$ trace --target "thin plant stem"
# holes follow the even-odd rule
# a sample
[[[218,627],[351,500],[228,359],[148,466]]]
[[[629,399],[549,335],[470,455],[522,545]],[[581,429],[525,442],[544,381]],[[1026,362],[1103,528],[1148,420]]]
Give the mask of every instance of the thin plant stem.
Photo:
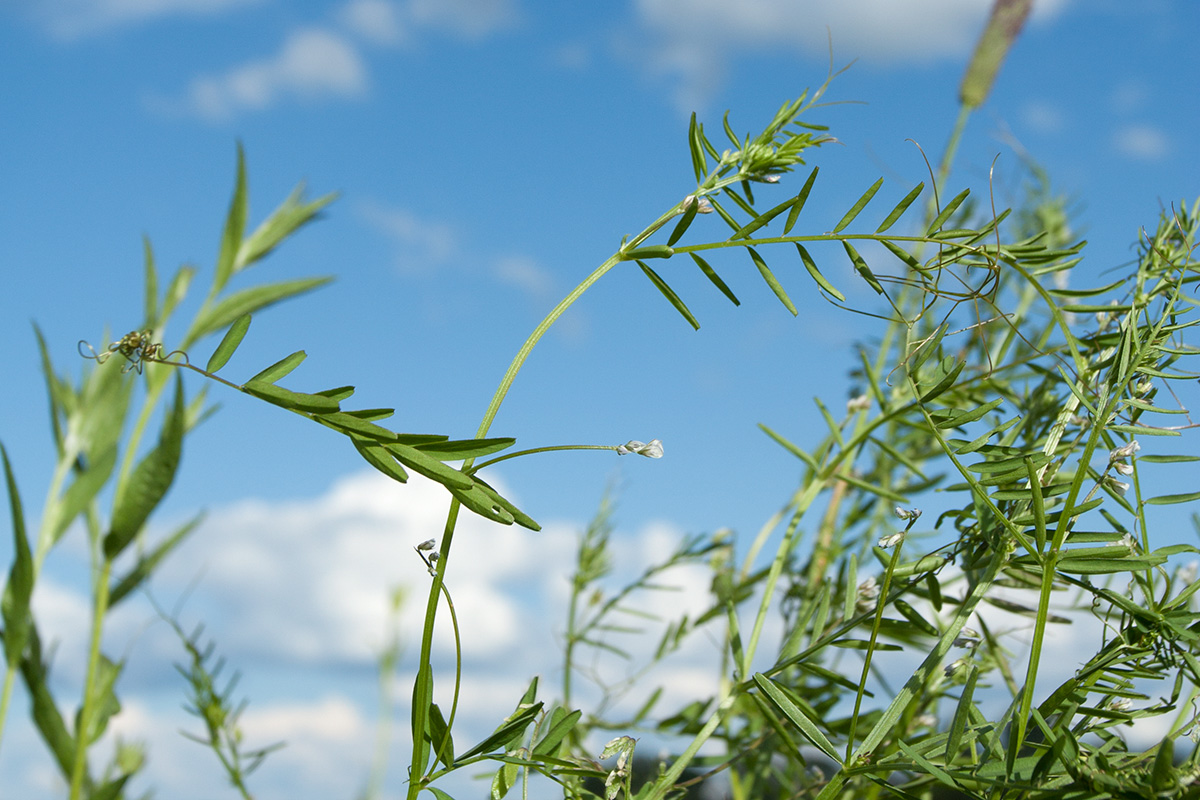
[[[94,588],[94,602],[87,672],[84,683],[83,700],[75,735],[75,748],[69,794],[70,800],[81,800],[86,773],[88,742],[92,720],[96,710],[96,680],[99,667],[103,621],[108,609],[109,586],[113,562],[106,557],[103,561],[100,573]]]

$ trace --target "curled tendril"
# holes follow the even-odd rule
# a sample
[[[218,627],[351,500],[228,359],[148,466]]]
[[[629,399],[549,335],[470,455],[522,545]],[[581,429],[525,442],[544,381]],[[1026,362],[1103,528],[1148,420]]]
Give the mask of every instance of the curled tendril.
[[[190,362],[186,353],[180,349],[164,354],[162,343],[152,342],[152,331],[148,330],[132,331],[110,345],[98,354],[86,340],[80,340],[77,346],[78,351],[81,356],[103,364],[114,354],[118,353],[126,358],[128,362],[122,369],[123,374],[134,368],[141,375],[144,362],[150,361],[162,363],[188,365]],[[183,361],[171,361],[177,355],[182,357]],[[84,352],[85,346],[88,352]]]

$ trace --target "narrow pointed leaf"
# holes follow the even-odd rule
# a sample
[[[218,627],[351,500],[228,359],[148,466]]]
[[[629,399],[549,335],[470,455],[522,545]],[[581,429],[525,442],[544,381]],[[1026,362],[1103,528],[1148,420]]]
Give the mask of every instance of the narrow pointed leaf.
[[[730,237],[730,241],[747,238],[752,234],[768,224],[785,211],[794,206],[795,202],[794,197],[781,203],[775,207],[759,215]]]
[[[954,384],[965,365],[966,361],[954,360],[954,364],[951,370],[932,388],[924,392],[920,396],[921,403],[927,403],[952,388]]]
[[[804,711],[791,700],[783,689],[762,673],[756,673],[752,678],[768,700],[797,727],[808,741],[819,749],[836,764],[840,764],[842,756],[817,726],[814,721],[807,716]]]
[[[707,173],[707,166],[702,139],[703,135],[697,122],[696,114],[693,112],[690,119],[688,135],[693,168],[696,180],[698,184],[703,181]]]
[[[237,149],[237,165],[234,194],[231,200],[221,240],[213,284],[213,292],[218,292],[224,287],[233,273],[237,253],[241,247],[247,220],[248,206],[244,149],[239,142]]]
[[[143,236],[144,264],[144,281],[145,285],[144,304],[144,328],[153,329],[158,328],[159,320],[158,289],[158,280],[153,250],[149,239]]]
[[[109,532],[104,539],[104,554],[109,559],[115,559],[141,530],[150,514],[167,493],[174,479],[181,455],[186,423],[185,403],[181,377],[176,373],[174,402],[165,419],[158,443],[136,466],[124,487],[119,487]]]
[[[338,402],[331,398],[320,395],[299,393],[268,383],[250,381],[243,385],[242,391],[270,403],[292,410],[309,413],[326,414],[338,411]]]
[[[69,731],[60,711],[58,705],[49,688],[49,670],[42,658],[39,639],[35,628],[30,629],[29,655],[21,661],[21,671],[31,702],[31,714],[42,740],[51,751],[63,775],[71,774],[76,747],[75,739]]]
[[[0,457],[3,461],[10,508],[14,549],[13,560],[0,604],[0,611],[4,624],[4,643],[7,666],[12,670],[19,663],[26,647],[32,622],[30,615],[30,602],[35,578],[31,549],[28,542],[22,504],[9,458],[6,449],[0,443]]]
[[[900,218],[923,191],[925,184],[922,182],[912,189],[892,210],[875,231],[878,234],[883,233],[892,227]]]
[[[477,476],[473,476],[474,484],[471,491],[474,496],[481,496],[490,500],[492,512],[498,514],[501,518],[509,516],[514,523],[533,531],[538,531],[542,528],[536,521],[523,512],[510,501],[502,496],[491,486]],[[490,516],[486,512],[483,516]]]
[[[433,454],[440,459],[446,461],[455,461],[486,456],[511,447],[515,442],[515,438],[490,438],[488,439],[477,439],[442,441],[418,445],[418,449]]]
[[[50,407],[51,426],[57,454],[62,457],[64,445],[62,427],[62,418],[66,415],[63,406],[63,386],[54,371],[48,348],[43,333],[35,322],[33,326],[38,345],[43,375],[46,383],[48,399]]]
[[[327,397],[339,402],[345,400],[354,395],[355,387],[351,386],[342,386],[313,393]]]
[[[694,253],[690,253],[690,255],[707,278],[736,306],[740,306],[740,302],[732,291],[706,261],[698,255]]]
[[[163,305],[161,313],[161,319],[166,319],[170,317],[177,306],[185,298],[196,273],[195,267],[188,265],[183,265],[177,270],[168,286],[163,299]]]
[[[437,703],[431,703],[428,719],[428,728],[426,734],[436,758],[448,768],[453,766],[454,761],[453,744],[452,736],[445,719]]]
[[[803,263],[810,276],[815,280],[820,288],[840,301],[845,302],[845,296],[828,281],[825,277],[818,269],[811,255],[803,245],[797,242],[795,243]]]
[[[794,316],[798,316],[798,311],[782,286],[764,261],[754,248],[747,248],[747,251],[764,279],[773,292],[789,312]]]
[[[790,233],[796,222],[806,202],[813,187],[816,178],[819,171],[819,167],[814,167],[801,190],[793,202],[792,206],[784,226],[783,232],[785,236]]]
[[[535,746],[533,750],[533,756],[555,756],[559,746],[563,740],[575,727],[582,715],[581,710],[575,710],[553,721],[550,728],[545,735]]]
[[[920,262],[910,253],[895,243],[887,239],[883,239],[879,242],[899,259],[911,268],[917,270],[921,269]]]
[[[251,320],[251,314],[243,314],[235,320],[210,358],[205,368],[207,372],[215,373],[226,365],[244,338],[248,330]]]
[[[970,189],[965,189],[950,201],[934,219],[926,230],[926,236],[932,236],[957,210],[967,198],[970,193]]]
[[[241,243],[234,266],[235,273],[262,259],[284,240],[298,229],[314,219],[320,211],[337,197],[336,193],[326,195],[311,202],[303,202],[303,185],[299,185],[288,198]]]
[[[150,551],[140,555],[135,566],[110,588],[110,607],[115,606],[140,587],[162,561],[169,554],[189,535],[197,528],[204,518],[203,513],[197,515],[188,522],[178,528]]]
[[[455,488],[461,490],[470,490],[474,484],[473,478],[445,464],[441,461],[415,448],[403,445],[390,443],[385,446],[395,458],[410,469],[436,481],[449,488]]]
[[[700,326],[698,322],[686,305],[658,274],[642,261],[637,262],[642,271],[694,329],[698,330]]]
[[[250,314],[281,301],[315,289],[330,282],[333,278],[325,277],[316,277],[270,284],[250,288],[232,294],[204,313],[196,318],[185,340],[185,346],[225,327],[244,314]]]
[[[850,258],[855,269],[875,292],[880,295],[884,294],[884,289],[866,263],[862,257],[849,241],[843,240],[842,243],[844,249]]]
[[[459,760],[464,761],[477,755],[489,753],[497,749],[502,745],[521,737],[528,728],[535,721],[544,704],[540,701],[526,705],[515,712],[490,735],[473,747],[459,755]]]
[[[1149,505],[1164,505],[1186,503],[1200,500],[1200,492],[1187,493],[1164,495],[1147,499],[1145,503]]]
[[[884,182],[881,177],[863,194],[832,229],[831,233],[838,233],[849,225],[861,212],[879,190]]]
[[[667,241],[667,246],[673,246],[679,241],[697,216],[699,208],[699,200],[693,197],[692,201],[688,204]]]
[[[406,483],[408,479],[407,473],[386,448],[372,440],[364,439],[354,436],[350,436],[352,443],[361,456],[372,466],[389,477],[401,483]]]
[[[720,203],[715,197],[710,197],[709,199],[714,210],[726,223],[734,231],[739,230],[741,226],[725,208]]]
[[[313,418],[318,422],[335,430],[350,434],[355,434],[365,438],[378,441],[387,444],[398,442],[397,434],[388,429],[344,412],[334,412],[323,413]]]
[[[247,383],[264,384],[274,384],[293,371],[307,358],[306,351],[301,350],[293,353],[280,360],[253,376]]]

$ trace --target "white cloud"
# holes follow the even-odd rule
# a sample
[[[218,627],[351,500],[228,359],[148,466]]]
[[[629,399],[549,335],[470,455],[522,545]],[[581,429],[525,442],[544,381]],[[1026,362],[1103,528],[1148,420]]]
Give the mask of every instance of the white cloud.
[[[359,97],[365,93],[367,85],[366,67],[356,48],[344,37],[323,29],[311,28],[296,31],[288,36],[278,53],[270,57],[245,63],[220,75],[198,77],[193,80],[186,93],[184,106],[187,111],[210,121],[225,120],[242,111],[259,111],[275,105],[285,99],[309,101],[331,98]]]
[[[69,40],[103,33],[122,27],[175,16],[190,16],[195,17],[214,16],[239,7],[255,4],[262,0],[28,0],[24,4],[30,17],[54,37]]]
[[[419,217],[406,209],[368,202],[359,206],[359,213],[371,226],[389,238],[396,247],[396,265],[404,272],[410,274],[429,274],[452,258],[457,252],[458,233],[447,223]]]
[[[408,39],[400,9],[397,4],[383,0],[352,0],[339,10],[338,17],[342,25],[350,32],[369,42],[386,45],[395,45]]]
[[[511,27],[518,21],[519,16],[514,0],[410,0],[404,7],[404,12],[415,24],[440,30],[468,39],[479,39]]]
[[[747,53],[800,51],[824,57],[831,38],[837,66],[854,59],[887,63],[926,63],[948,58],[965,58],[975,44],[992,4],[991,0],[926,0],[898,3],[893,0],[813,0],[804,4],[788,0],[744,0],[735,4],[719,0],[635,0],[636,13],[650,40],[635,56],[656,73],[678,79],[677,101],[685,111],[702,106],[709,95],[723,82],[728,62]],[[1035,5],[1034,18],[1052,18],[1065,4],[1065,0],[1049,0]]]
[[[1065,116],[1061,107],[1044,101],[1030,101],[1022,108],[1020,113],[1023,121],[1029,128],[1038,133],[1049,134],[1061,132],[1065,125]]]
[[[1144,123],[1128,125],[1116,131],[1113,137],[1113,145],[1121,154],[1143,161],[1159,161],[1170,153],[1170,142],[1168,136],[1158,127]]]
[[[544,299],[554,292],[555,284],[552,275],[533,259],[525,256],[508,256],[500,259],[495,265],[494,272],[497,278],[502,282],[516,287],[534,299]]]

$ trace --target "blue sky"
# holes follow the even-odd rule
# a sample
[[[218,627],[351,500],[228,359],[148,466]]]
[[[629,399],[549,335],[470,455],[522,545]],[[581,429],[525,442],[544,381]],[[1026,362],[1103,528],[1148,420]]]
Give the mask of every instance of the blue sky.
[[[333,274],[334,285],[259,315],[228,373],[247,376],[297,348],[310,357],[286,384],[300,390],[353,383],[363,406],[394,406],[400,428],[469,437],[509,359],[546,310],[620,243],[686,194],[693,185],[685,138],[690,111],[715,126],[726,108],[737,131],[758,130],[783,101],[825,81],[831,38],[836,67],[856,61],[832,86],[809,120],[829,125],[841,144],[821,148],[811,224],[825,231],[878,176],[895,200],[926,174],[912,139],[937,155],[954,119],[960,74],[987,14],[987,1],[751,0],[742,3],[660,0],[586,4],[496,0],[360,0],[286,3],[275,0],[7,0],[0,8],[4,76],[0,230],[6,279],[0,306],[9,377],[0,396],[0,429],[29,509],[40,508],[52,462],[31,319],[41,325],[60,370],[81,369],[74,343],[133,328],[141,317],[141,236],[151,238],[163,274],[186,262],[212,269],[240,141],[246,149],[254,223],[303,179],[311,195],[341,193],[327,213],[249,275],[251,282]],[[584,299],[534,353],[492,430],[529,445],[663,439],[668,457],[654,462],[584,452],[507,464],[500,481],[547,530],[537,535],[468,527],[488,559],[461,570],[460,604],[476,638],[473,666],[524,647],[531,655],[509,673],[472,673],[480,696],[510,707],[530,670],[552,671],[555,624],[541,610],[559,597],[574,534],[614,478],[621,482],[618,519],[638,565],[680,533],[727,527],[750,536],[793,489],[799,466],[755,428],[760,421],[802,442],[819,436],[812,396],[837,406],[847,398],[843,364],[871,324],[819,303],[807,275],[783,272],[802,313],[794,320],[742,261],[720,264],[744,305],[736,310],[691,274],[675,283],[703,325],[693,333],[635,269],[614,272]],[[156,587],[169,603],[205,568],[188,606],[245,674],[258,731],[302,731],[260,776],[260,797],[288,797],[297,778],[333,797],[356,791],[373,717],[374,661],[390,587],[424,585],[410,547],[438,531],[446,497],[437,488],[381,484],[340,437],[214,386],[224,409],[189,440],[182,471],[164,509],[163,525],[208,508],[211,518]],[[1057,190],[1072,196],[1089,247],[1085,278],[1127,261],[1138,226],[1154,224],[1160,206],[1198,194],[1200,174],[1195,145],[1198,6],[1184,0],[1137,3],[1041,1],[986,104],[972,119],[950,188],[986,192],[988,168],[997,155],[997,202],[1019,200],[1019,148],[1048,169]],[[173,740],[151,758],[151,776],[164,797],[213,796],[216,772],[198,746],[174,741],[180,690],[166,664],[179,656],[143,604],[109,631],[114,652],[133,646],[125,731]],[[39,593],[39,618],[68,641],[83,634],[79,547],[66,544]],[[0,771],[36,796],[54,795],[49,762],[32,742],[6,735]],[[63,643],[60,671],[69,685],[72,646]]]

